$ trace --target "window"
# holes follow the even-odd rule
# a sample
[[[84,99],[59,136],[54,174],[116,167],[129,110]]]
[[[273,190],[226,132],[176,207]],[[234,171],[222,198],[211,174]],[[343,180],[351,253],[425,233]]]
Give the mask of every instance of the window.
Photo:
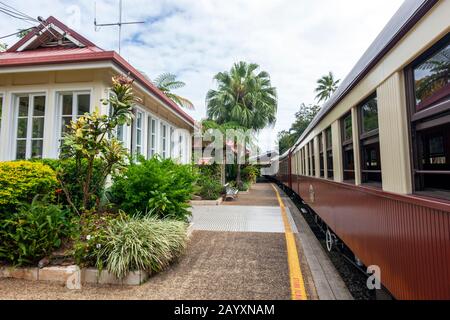
[[[180,132],[179,137],[179,142],[178,140],[179,146],[179,158],[182,162],[183,158],[184,151],[183,144],[183,136]]]
[[[449,199],[450,195],[450,33],[419,58],[406,68],[407,100],[409,106],[411,122],[411,132],[413,152],[414,187],[415,192],[424,193],[431,196]]]
[[[167,140],[167,125],[165,124],[161,124],[161,144],[162,154],[162,158],[165,159],[168,157],[167,149],[168,145]]]
[[[361,124],[360,128],[361,164],[362,183],[372,184],[381,187],[382,178],[381,173],[380,148],[379,146],[378,123],[378,118],[377,99],[376,94],[371,96],[361,105],[359,109]]]
[[[436,103],[441,101],[448,100],[450,93],[450,34],[449,34],[420,59],[415,64],[413,68],[415,103],[416,110],[419,111],[432,106]]]
[[[314,146],[314,142],[313,139],[310,143],[310,151],[311,167],[311,171],[310,169],[311,176],[315,176],[315,157]]]
[[[44,124],[45,119],[46,97],[42,95],[25,95],[17,97],[17,116],[16,129],[17,127],[16,136],[16,159],[19,160],[34,158],[42,158],[43,152]]]
[[[169,136],[170,142],[170,155],[174,157],[175,157],[175,143],[174,128],[172,127],[170,127],[170,138]]]
[[[86,113],[90,112],[90,93],[60,93],[60,104],[61,126],[61,138],[65,132],[66,133],[71,122],[71,121],[75,121]]]
[[[325,177],[324,158],[324,152],[323,137],[323,133],[319,135],[319,144],[320,162],[320,177],[323,178]]]
[[[136,110],[135,130],[135,146],[134,153],[138,155],[142,155],[143,153],[143,130],[144,114],[140,111]]]
[[[332,134],[331,127],[325,131],[326,139],[326,153],[327,165],[328,179],[332,179],[334,178],[333,159],[332,140]]]
[[[349,113],[343,117],[341,121],[342,131],[342,144],[343,152],[342,150],[343,158],[343,177],[344,181],[354,181],[355,177],[354,155],[353,144],[352,116],[351,113]]]
[[[148,139],[149,143],[148,152],[148,158],[153,158],[156,154],[156,136],[157,124],[156,120],[152,117],[148,117],[148,128],[149,134]]]

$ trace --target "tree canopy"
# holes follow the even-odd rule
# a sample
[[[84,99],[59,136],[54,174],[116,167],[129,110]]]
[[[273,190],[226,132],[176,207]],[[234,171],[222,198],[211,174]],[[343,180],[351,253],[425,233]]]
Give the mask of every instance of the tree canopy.
[[[337,90],[340,80],[335,80],[334,74],[331,72],[328,73],[330,74],[322,76],[317,82],[317,86],[315,90],[316,94],[317,92],[316,98],[318,102],[319,103],[327,101],[336,90]]]
[[[289,131],[281,131],[278,135],[278,139],[280,154],[284,153],[286,151],[297,141],[307,128],[321,108],[317,105],[307,105],[302,103],[299,110],[295,115],[295,121],[292,125]]]
[[[259,71],[259,65],[252,63],[240,62],[233,65],[230,71],[220,72],[213,78],[217,81],[218,87],[216,90],[210,90],[207,94],[206,102],[208,118],[220,124],[230,123],[234,123],[248,129],[252,129],[258,131],[276,122],[277,104],[277,94],[276,89],[272,86],[269,74],[264,71]]]
[[[178,105],[184,108],[192,110],[194,109],[194,104],[188,99],[174,93],[172,91],[187,86],[184,82],[177,80],[177,76],[171,73],[164,73],[157,77],[153,82],[164,94]]]

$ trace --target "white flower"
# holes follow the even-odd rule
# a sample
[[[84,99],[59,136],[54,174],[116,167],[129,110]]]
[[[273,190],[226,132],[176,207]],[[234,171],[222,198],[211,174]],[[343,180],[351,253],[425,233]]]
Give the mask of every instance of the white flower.
[[[101,247],[101,244],[97,244],[96,247],[98,249],[102,248]]]
[[[91,239],[91,235],[88,235],[86,238],[87,242],[88,241]]]

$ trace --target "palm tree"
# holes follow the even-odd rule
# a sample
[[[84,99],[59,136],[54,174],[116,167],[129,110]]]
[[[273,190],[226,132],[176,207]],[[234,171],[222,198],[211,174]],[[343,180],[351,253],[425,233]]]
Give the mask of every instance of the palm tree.
[[[169,73],[163,73],[154,80],[153,82],[164,94],[178,105],[184,108],[186,108],[191,110],[195,109],[193,103],[189,100],[172,92],[172,90],[180,89],[186,85],[185,83],[176,79],[177,77],[176,75]]]
[[[207,94],[206,102],[207,106],[207,114],[209,119],[221,124],[234,123],[243,128],[258,131],[263,129],[269,125],[273,125],[276,121],[277,105],[277,95],[276,88],[272,87],[270,77],[268,73],[264,71],[259,71],[259,65],[252,63],[240,62],[233,65],[230,71],[218,73],[214,78],[218,84],[217,90],[210,90]],[[237,184],[242,185],[240,170],[240,166],[238,163],[237,168]]]
[[[317,99],[319,103],[323,101],[327,101],[336,90],[337,90],[340,80],[335,80],[332,72],[329,72],[329,74],[322,77],[317,81],[318,87],[314,90],[317,94],[316,99]]]

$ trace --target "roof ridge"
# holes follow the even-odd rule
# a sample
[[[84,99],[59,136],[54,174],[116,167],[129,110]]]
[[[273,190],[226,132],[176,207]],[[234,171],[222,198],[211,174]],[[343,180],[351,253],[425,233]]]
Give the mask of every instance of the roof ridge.
[[[69,27],[53,16],[49,16],[43,23],[38,26],[34,27],[31,32],[28,33],[25,37],[21,39],[9,48],[9,49],[5,51],[10,53],[15,52],[29,41],[41,31],[48,26],[53,24],[54,25],[65,32],[76,40],[82,44],[87,47],[95,47],[103,51],[104,50],[80,34]]]

